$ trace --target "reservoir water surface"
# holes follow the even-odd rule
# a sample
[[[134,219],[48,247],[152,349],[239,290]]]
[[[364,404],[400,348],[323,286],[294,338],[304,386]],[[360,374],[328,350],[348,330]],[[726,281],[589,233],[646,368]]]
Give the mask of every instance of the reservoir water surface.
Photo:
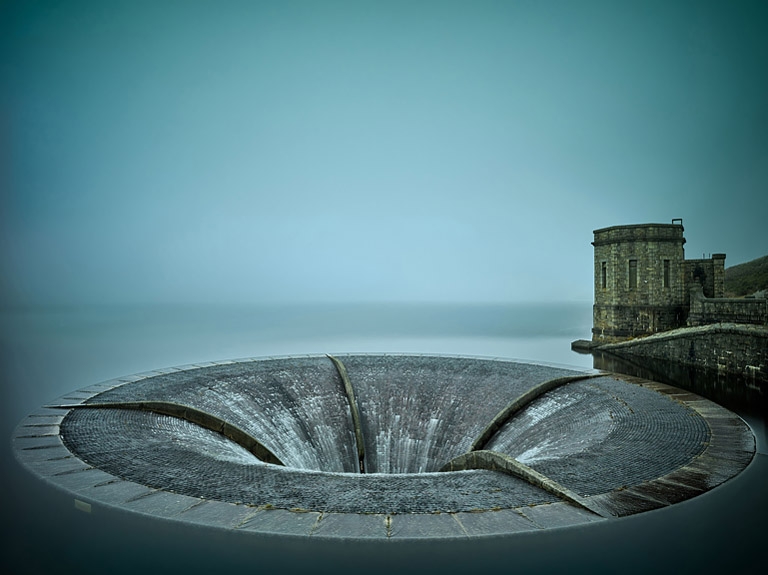
[[[593,357],[570,352],[570,341],[588,336],[592,322],[590,302],[537,305],[407,305],[201,306],[81,308],[27,308],[2,311],[0,359],[2,374],[3,487],[6,498],[3,545],[6,559],[18,573],[263,572],[376,573],[433,569],[455,572],[498,569],[546,572],[754,572],[762,562],[760,547],[766,537],[765,517],[768,512],[765,389],[728,378],[691,380],[670,369],[665,382],[689,387],[741,415],[756,434],[758,454],[746,470],[726,484],[691,500],[670,507],[598,525],[475,540],[367,544],[243,536],[230,532],[186,526],[122,513],[86,513],[73,507],[71,498],[33,478],[13,460],[8,441],[16,424],[28,413],[67,392],[109,379],[152,369],[212,360],[281,355],[367,352],[448,354],[506,358],[580,368],[593,368]],[[627,369],[604,361],[595,367]]]

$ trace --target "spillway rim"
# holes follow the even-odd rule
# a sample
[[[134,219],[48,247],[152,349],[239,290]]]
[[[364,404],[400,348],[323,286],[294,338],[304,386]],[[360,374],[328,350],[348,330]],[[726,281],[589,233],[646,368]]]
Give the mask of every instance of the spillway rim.
[[[310,510],[255,507],[177,494],[166,490],[159,490],[113,476],[90,466],[68,450],[59,435],[42,434],[30,437],[29,426],[43,423],[57,427],[65,414],[43,407],[28,415],[17,427],[13,436],[14,455],[19,463],[39,479],[72,497],[74,508],[84,511],[101,508],[112,513],[138,513],[158,519],[256,535],[326,539],[396,540],[492,537],[551,529],[577,527],[602,522],[606,519],[564,502],[559,502],[514,508],[436,513],[324,513]],[[80,400],[84,401],[107,390],[162,374],[200,369],[213,366],[258,361],[325,357],[318,354],[270,356],[198,363],[144,372],[91,385],[61,397],[70,401],[73,395],[81,395]],[[619,376],[625,380],[675,397],[679,401],[692,405],[703,417],[720,423],[724,417],[741,421],[741,434],[748,432],[754,444],[754,436],[742,420],[718,405],[694,394],[662,384],[628,376]],[[430,354],[398,354],[356,353],[349,356],[454,358],[517,363],[555,367],[551,364],[494,357]],[[320,477],[351,475],[346,473],[286,468],[291,472]],[[88,488],[111,483],[115,488],[99,497],[84,495]],[[156,505],[152,511],[137,509],[130,503],[151,497]],[[725,446],[717,446],[708,453],[708,458],[731,457]],[[428,475],[402,473],[369,475],[403,478]],[[583,374],[608,373],[597,370],[572,370]],[[710,471],[713,478],[724,471],[713,467]],[[99,472],[90,481],[87,476],[91,470]],[[450,471],[452,475],[470,471]],[[40,458],[41,452],[50,457]]]

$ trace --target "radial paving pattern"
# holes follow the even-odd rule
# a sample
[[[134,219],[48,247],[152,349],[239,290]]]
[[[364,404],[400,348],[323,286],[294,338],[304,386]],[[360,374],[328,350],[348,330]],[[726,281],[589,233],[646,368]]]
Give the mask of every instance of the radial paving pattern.
[[[754,439],[748,427],[735,415],[706,400],[668,386],[611,374],[589,374],[546,366],[477,358],[388,355],[338,356],[355,394],[346,394],[341,372],[327,356],[311,356],[223,362],[148,373],[74,392],[29,417],[16,429],[15,451],[20,461],[37,475],[72,493],[83,504],[113,506],[167,518],[261,533],[362,538],[461,537],[508,533],[598,521],[663,506],[701,493],[740,472],[754,455]],[[492,432],[471,458],[466,455],[488,427]],[[359,409],[360,452],[351,410]],[[365,473],[360,473],[359,455],[363,455]]]

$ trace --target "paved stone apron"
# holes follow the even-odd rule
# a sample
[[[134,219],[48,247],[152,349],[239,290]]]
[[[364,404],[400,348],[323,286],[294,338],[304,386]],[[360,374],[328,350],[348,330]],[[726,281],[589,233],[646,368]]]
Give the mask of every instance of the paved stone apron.
[[[612,373],[583,372],[498,359],[411,355],[350,355],[282,357],[206,363],[145,373],[97,384],[69,394],[28,416],[16,429],[13,449],[19,461],[38,477],[68,492],[79,509],[107,506],[173,520],[263,534],[392,540],[498,535],[603,521],[669,505],[709,490],[744,470],[755,453],[754,435],[739,417],[703,398],[666,385]]]

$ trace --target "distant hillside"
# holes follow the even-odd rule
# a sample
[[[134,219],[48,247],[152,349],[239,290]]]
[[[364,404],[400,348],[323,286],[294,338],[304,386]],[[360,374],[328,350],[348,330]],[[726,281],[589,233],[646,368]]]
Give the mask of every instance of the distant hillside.
[[[768,289],[768,256],[764,256],[754,260],[730,267],[725,269],[725,295],[728,297],[737,297],[752,294],[758,291]]]

